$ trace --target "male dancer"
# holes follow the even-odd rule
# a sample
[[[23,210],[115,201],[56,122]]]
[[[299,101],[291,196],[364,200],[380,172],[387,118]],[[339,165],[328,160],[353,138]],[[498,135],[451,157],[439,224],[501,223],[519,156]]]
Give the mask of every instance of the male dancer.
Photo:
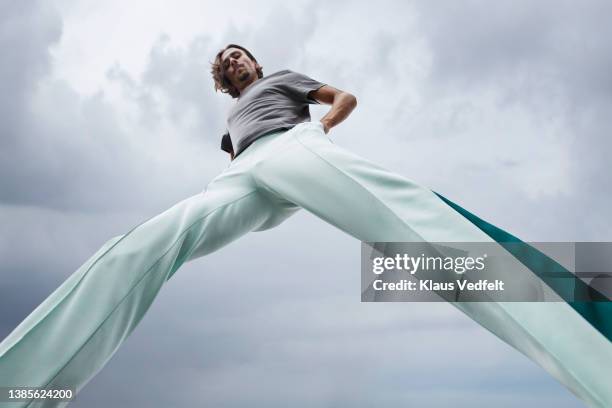
[[[111,239],[22,322],[0,345],[0,387],[21,386],[52,388],[73,387],[79,390],[101,369],[142,318],[163,285],[184,262],[210,253],[249,232],[272,228],[302,208],[364,242],[495,242],[494,234],[510,235],[482,221],[429,190],[337,146],[327,136],[328,131],[345,119],[356,106],[355,96],[300,74],[285,70],[264,77],[262,69],[250,51],[231,43],[217,54],[212,70],[215,87],[238,99],[227,120],[228,134],[224,137],[223,148],[231,153],[232,160],[229,167],[209,183],[204,192],[186,199],[121,236]],[[579,397],[592,406],[612,406],[612,389],[609,385],[612,362],[610,343],[594,320],[587,320],[566,303],[466,302],[452,304],[502,339],[538,363]],[[318,122],[310,122],[309,103],[328,103],[332,109]],[[511,271],[518,278],[533,274],[518,260]],[[32,400],[10,406],[53,406]]]
[[[332,104],[331,109],[320,121],[326,134],[335,126],[346,118],[358,104],[354,95],[324,84],[303,75],[286,70],[281,71],[264,78],[262,68],[248,50],[238,45],[231,44],[219,52],[213,64],[212,72],[215,83],[215,89],[229,94],[238,101],[228,118],[228,124],[233,130],[223,136],[222,149],[230,153],[232,160],[254,141],[274,131],[287,130],[298,124],[311,120],[307,103]],[[246,89],[260,79],[256,90]],[[237,151],[233,149],[232,139],[237,143]]]

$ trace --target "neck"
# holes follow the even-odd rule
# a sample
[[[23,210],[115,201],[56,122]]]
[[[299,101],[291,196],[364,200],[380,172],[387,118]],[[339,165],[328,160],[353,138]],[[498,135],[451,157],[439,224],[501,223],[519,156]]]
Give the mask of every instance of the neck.
[[[253,76],[244,82],[239,85],[241,86],[237,86],[235,87],[239,90],[240,94],[248,87],[259,79],[257,75],[253,75]]]

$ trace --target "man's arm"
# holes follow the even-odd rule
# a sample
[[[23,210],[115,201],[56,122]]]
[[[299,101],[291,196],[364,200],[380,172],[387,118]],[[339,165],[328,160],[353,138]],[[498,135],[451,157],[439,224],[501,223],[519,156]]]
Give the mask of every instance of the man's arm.
[[[346,119],[356,106],[357,104],[357,100],[355,96],[351,94],[327,85],[325,85],[320,88],[309,93],[308,96],[320,103],[332,105],[328,113],[320,120],[323,125],[326,135],[330,129]]]

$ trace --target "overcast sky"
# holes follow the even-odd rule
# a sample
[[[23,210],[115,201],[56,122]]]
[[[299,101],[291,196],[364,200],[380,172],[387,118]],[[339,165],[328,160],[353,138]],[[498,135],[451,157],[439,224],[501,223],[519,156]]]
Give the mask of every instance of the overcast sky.
[[[609,23],[612,3],[604,1],[321,1],[188,1],[3,1],[0,6],[0,187],[0,339],[7,334],[106,241],[201,190],[228,165],[228,156],[218,148],[231,98],[214,90],[208,66],[219,49],[231,42],[249,47],[268,74],[288,68],[357,95],[360,104],[348,120],[329,133],[337,144],[440,193],[525,241],[607,241],[611,240],[609,162],[612,108],[612,30]],[[448,304],[360,304],[359,242],[302,210],[277,228],[249,235],[211,255],[184,265],[163,289],[144,319],[109,363],[81,392],[73,407],[264,406],[415,406],[578,407],[583,405],[546,372]],[[325,115],[326,107],[311,107],[313,120]]]

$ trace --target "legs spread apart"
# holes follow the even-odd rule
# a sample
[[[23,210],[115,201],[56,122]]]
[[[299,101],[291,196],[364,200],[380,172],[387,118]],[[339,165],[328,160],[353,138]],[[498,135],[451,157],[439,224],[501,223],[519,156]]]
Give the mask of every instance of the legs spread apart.
[[[0,345],[0,385],[51,387],[71,386],[80,389],[100,370],[142,318],[164,284],[184,262],[207,254],[251,231],[273,228],[301,207],[362,241],[490,242],[490,238],[427,189],[334,145],[317,125],[306,122],[284,133],[259,139],[237,158],[228,169],[210,183],[205,191],[181,202],[123,235],[110,240],[21,323]],[[612,357],[609,342],[564,303],[532,304],[491,302],[487,303],[452,303],[463,312],[508,343],[534,360],[580,397],[595,407],[612,403],[612,392],[608,386]],[[515,273],[527,275],[530,271],[517,262]],[[564,327],[562,340],[550,327]]]

